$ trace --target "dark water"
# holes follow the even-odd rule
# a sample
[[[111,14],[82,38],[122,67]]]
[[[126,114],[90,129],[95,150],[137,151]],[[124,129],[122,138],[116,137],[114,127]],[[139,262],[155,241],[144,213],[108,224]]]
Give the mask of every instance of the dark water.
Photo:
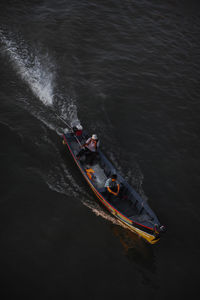
[[[0,155],[1,167],[0,230],[1,299],[77,299],[81,298],[92,299],[177,299],[192,297],[198,293],[200,226],[199,184],[200,174],[199,142],[200,44],[199,36],[200,26],[199,6],[197,1],[152,1],[148,0],[118,1],[54,1],[0,1],[0,64],[1,68],[0,93],[0,121],[1,143]],[[102,147],[116,166],[149,202],[161,221],[169,229],[157,245],[148,245],[135,235],[122,228],[96,201],[67,153],[62,153],[59,135],[63,127],[62,122],[54,115],[53,110],[68,122],[79,119],[83,125],[100,136]]]

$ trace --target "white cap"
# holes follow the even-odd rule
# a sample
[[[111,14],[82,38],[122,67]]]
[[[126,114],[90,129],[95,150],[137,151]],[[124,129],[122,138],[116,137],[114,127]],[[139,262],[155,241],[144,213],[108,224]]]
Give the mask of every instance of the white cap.
[[[97,140],[98,138],[96,134],[93,134],[92,137],[92,139]]]
[[[81,124],[79,124],[75,127],[79,130],[82,130],[83,128]]]

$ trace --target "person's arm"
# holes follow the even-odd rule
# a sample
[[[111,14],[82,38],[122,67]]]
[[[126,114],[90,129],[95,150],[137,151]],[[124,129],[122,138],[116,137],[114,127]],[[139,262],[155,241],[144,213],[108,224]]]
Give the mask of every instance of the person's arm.
[[[120,186],[121,185],[117,184],[117,191],[116,195],[118,195],[120,190]]]
[[[114,195],[117,196],[119,193],[120,189],[120,185],[118,183],[117,186],[117,192],[112,191],[110,187],[108,186],[110,185],[106,186],[108,191]]]
[[[115,192],[111,190],[109,186],[107,186],[107,190],[114,195],[117,196],[119,191],[118,190],[115,194]]]
[[[86,142],[86,143],[81,146],[84,147],[88,145],[89,145],[91,138],[89,138]]]
[[[115,195],[116,193],[111,190],[109,186],[107,186],[107,188],[108,192]]]

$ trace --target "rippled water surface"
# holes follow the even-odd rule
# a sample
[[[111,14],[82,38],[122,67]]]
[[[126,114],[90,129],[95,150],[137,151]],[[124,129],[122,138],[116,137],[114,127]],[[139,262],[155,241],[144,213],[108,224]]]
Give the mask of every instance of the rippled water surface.
[[[1,138],[0,161],[1,165],[0,232],[1,298],[41,299],[120,299],[128,297],[132,299],[162,299],[192,297],[198,292],[197,282],[199,270],[199,245],[200,206],[198,197],[200,174],[199,142],[200,44],[199,36],[200,26],[199,5],[197,1],[154,1],[150,0],[114,1],[60,1],[0,1],[0,63],[1,69],[0,92],[0,128]],[[118,169],[149,203],[168,230],[157,245],[151,246],[119,225],[115,219],[103,209],[88,188],[68,153],[63,153],[60,134],[65,126],[59,116],[71,124],[78,120],[92,133],[96,132],[100,137],[103,150]]]

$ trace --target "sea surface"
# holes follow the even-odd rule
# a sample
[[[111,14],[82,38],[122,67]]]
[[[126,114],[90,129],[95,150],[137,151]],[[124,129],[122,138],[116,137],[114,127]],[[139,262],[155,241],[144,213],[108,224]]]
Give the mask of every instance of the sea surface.
[[[195,299],[199,293],[200,221],[199,185],[200,181],[200,143],[199,139],[200,125],[200,6],[198,1],[146,0],[72,0],[1,0],[0,5],[0,165],[1,169],[0,192],[0,299],[122,299]],[[91,133],[98,134],[103,150],[116,167],[148,202],[167,231],[156,245],[149,245],[136,235],[123,228],[98,202],[83,179],[68,152],[63,152],[61,133],[66,126],[60,117],[70,124],[78,120]]]

